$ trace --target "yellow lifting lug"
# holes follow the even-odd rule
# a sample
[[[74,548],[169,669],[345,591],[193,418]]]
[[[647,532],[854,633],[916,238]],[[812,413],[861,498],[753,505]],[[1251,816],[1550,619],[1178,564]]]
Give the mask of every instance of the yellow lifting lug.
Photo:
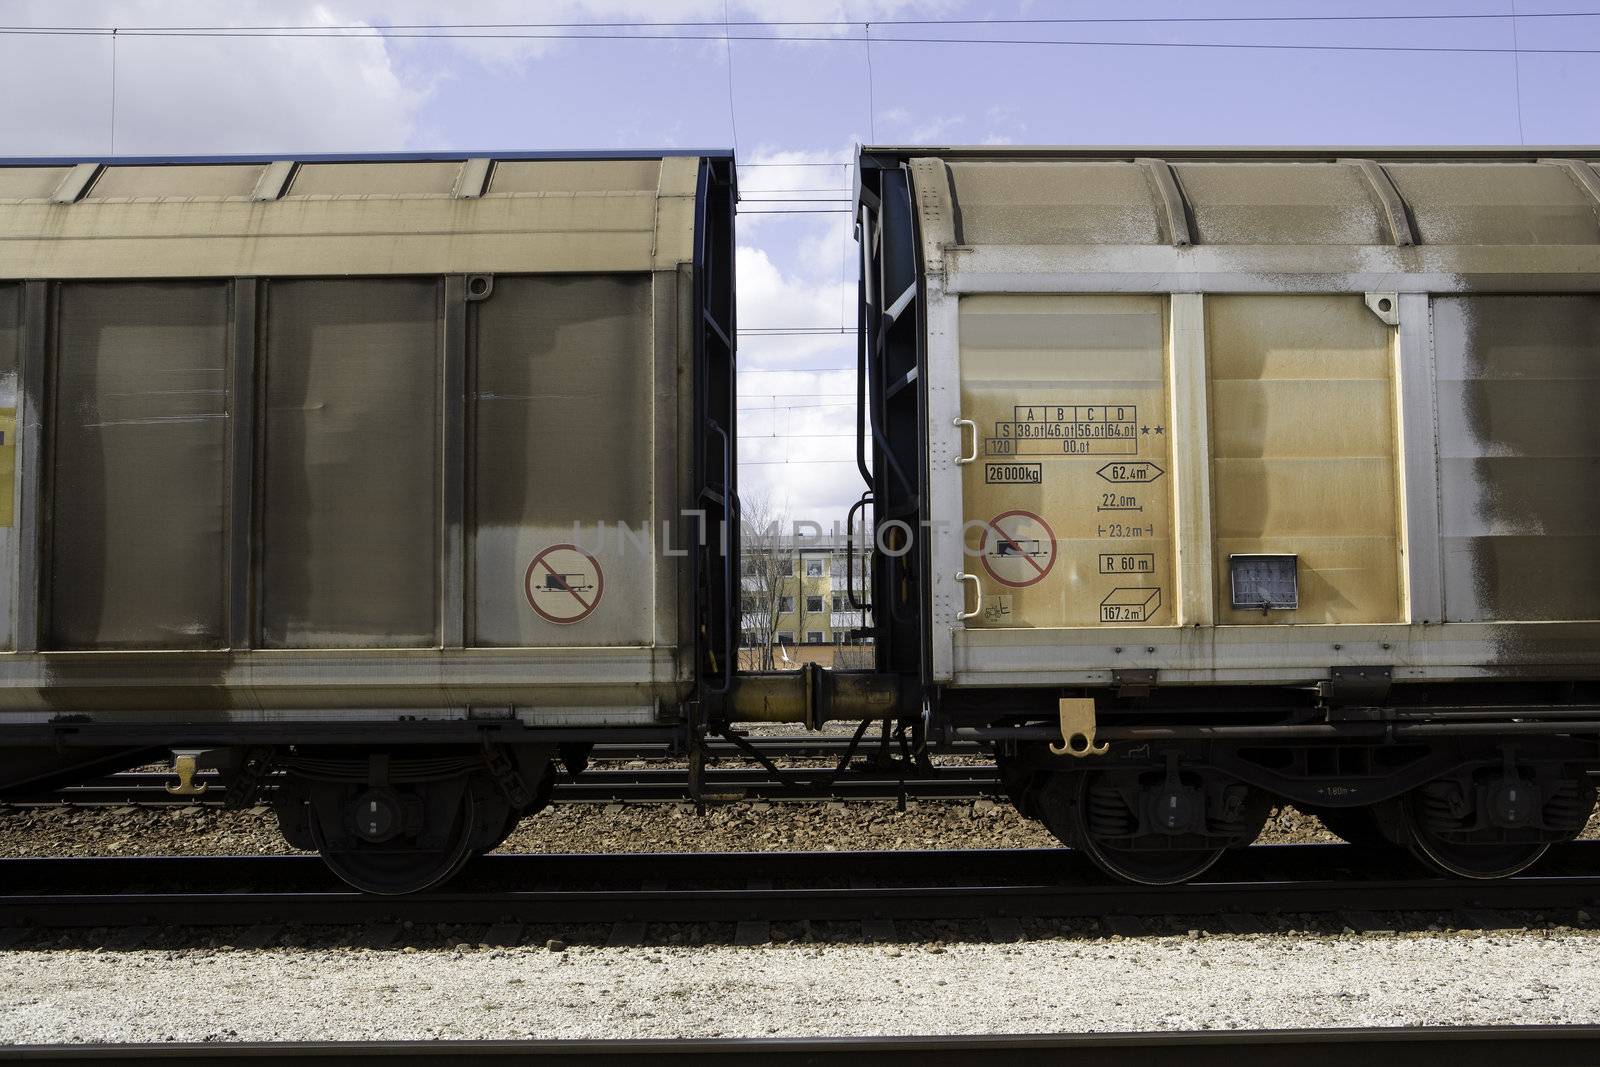
[[[1069,755],[1079,758],[1102,755],[1109,751],[1109,744],[1095,745],[1096,723],[1096,711],[1094,698],[1061,698],[1059,702],[1059,709],[1062,744],[1050,743],[1050,751],[1056,755]]]
[[[169,794],[183,796],[198,796],[206,793],[209,787],[207,784],[194,782],[194,777],[197,771],[197,753],[179,753],[175,752],[173,756],[173,769],[178,777],[178,784],[169,784],[164,787]]]

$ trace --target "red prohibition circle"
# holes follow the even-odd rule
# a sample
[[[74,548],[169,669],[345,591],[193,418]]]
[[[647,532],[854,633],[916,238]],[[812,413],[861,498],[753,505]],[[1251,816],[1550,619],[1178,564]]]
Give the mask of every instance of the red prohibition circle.
[[[524,584],[525,597],[533,611],[548,622],[559,625],[570,625],[581,621],[589,616],[600,603],[604,590],[603,571],[597,559],[593,555],[573,544],[558,544],[547,547],[537,554],[530,563],[525,573]],[[547,562],[547,556],[561,550],[570,550],[584,557],[593,566],[596,579],[593,598],[589,601],[565,583],[564,577]],[[555,576],[560,584],[551,588],[567,592],[583,610],[569,617],[552,614],[537,603],[534,596],[534,577],[541,567],[549,574]]]
[[[980,547],[980,559],[986,571],[997,581],[1009,587],[1024,588],[1042,581],[1053,568],[1058,553],[1054,531],[1041,516],[1025,510],[1014,510],[1000,514],[987,521]],[[1022,556],[1039,572],[1032,577],[1021,581],[1001,576],[990,564],[986,549],[992,532],[1012,541],[1011,536],[997,525],[1002,520],[1012,517],[1022,517],[1038,523],[1048,538],[1050,552],[1048,562],[1042,568],[1031,557]]]

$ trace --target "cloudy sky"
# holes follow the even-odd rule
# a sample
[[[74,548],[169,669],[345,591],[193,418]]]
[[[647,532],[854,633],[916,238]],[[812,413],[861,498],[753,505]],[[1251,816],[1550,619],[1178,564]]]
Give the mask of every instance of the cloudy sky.
[[[413,0],[0,0],[0,156],[416,150],[736,147],[741,162],[740,327],[808,331],[782,337],[749,332],[741,339],[742,484],[826,525],[861,491],[852,463],[854,245],[848,228],[849,161],[856,143],[1221,144],[1600,144],[1600,0],[1138,0],[1128,3],[994,0],[481,0],[469,5]],[[139,36],[140,27],[300,27],[285,35]],[[462,22],[503,25],[491,31],[400,28]],[[41,28],[120,28],[117,33],[22,33]],[[380,36],[338,28],[387,27]]]

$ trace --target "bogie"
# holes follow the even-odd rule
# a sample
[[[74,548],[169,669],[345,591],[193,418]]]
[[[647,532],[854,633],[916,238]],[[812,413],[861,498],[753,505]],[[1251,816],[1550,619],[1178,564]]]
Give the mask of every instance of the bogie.
[[[366,892],[389,895],[414,892],[440,884],[458,872],[472,857],[494,849],[508,837],[522,816],[541,809],[549,800],[555,774],[551,750],[544,746],[520,746],[507,752],[491,749],[417,753],[408,751],[288,753],[278,759],[286,777],[273,794],[273,805],[286,838],[297,847],[315,849],[339,878]]]
[[[1181,766],[1176,752],[1162,762],[1127,767],[1084,761],[1089,765],[1048,767],[1032,771],[1025,789],[1013,794],[1023,812],[1035,816],[1062,842],[1080,850],[1102,872],[1119,879],[1145,885],[1176,884],[1199,876],[1221,859],[1228,849],[1250,844],[1261,830],[1269,810],[1267,799],[1258,789],[1207,770]]]
[[[1596,807],[1596,787],[1580,768],[1549,755],[1519,763],[1509,751],[1492,760],[1466,752],[1428,753],[1401,766],[1393,776],[1365,779],[1360,795],[1381,795],[1378,802],[1339,806],[1308,804],[1304,797],[1356,792],[1339,779],[1299,781],[1291,798],[1275,794],[1262,783],[1235,778],[1217,768],[1249,767],[1220,746],[1141,750],[1134,762],[1120,745],[1104,758],[1080,760],[1052,756],[1041,745],[1000,745],[997,753],[1002,777],[1015,806],[1112,877],[1142,884],[1173,884],[1200,876],[1232,848],[1248,844],[1258,835],[1272,806],[1292,801],[1346,842],[1368,848],[1406,850],[1431,871],[1451,877],[1486,879],[1508,877],[1532,867],[1554,843],[1575,839]],[[1409,787],[1404,768],[1438,766],[1444,758],[1453,770]]]

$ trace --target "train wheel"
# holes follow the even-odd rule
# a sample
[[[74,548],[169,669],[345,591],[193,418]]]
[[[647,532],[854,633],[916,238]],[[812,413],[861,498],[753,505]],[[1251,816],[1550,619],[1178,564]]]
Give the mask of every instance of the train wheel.
[[[404,792],[385,788],[362,789],[358,792],[334,785],[345,795],[335,798],[315,795],[329,789],[320,782],[313,786],[311,838],[326,865],[342,880],[360,891],[380,895],[398,895],[417,892],[439,884],[457,873],[474,853],[474,844],[483,837],[478,803],[465,780],[459,779]]]
[[[1200,850],[1175,849],[1169,852],[1122,850],[1103,845],[1090,836],[1084,839],[1083,850],[1097,868],[1119,880],[1141,885],[1158,886],[1182,884],[1200,876],[1222,859],[1227,848]]]
[[[1501,879],[1520,873],[1537,863],[1550,848],[1549,841],[1510,842],[1478,839],[1457,832],[1443,812],[1442,791],[1436,783],[1415,790],[1397,801],[1400,824],[1412,854],[1427,867],[1450,877],[1479,880]]]
[[[1267,815],[1267,803],[1242,784],[1211,782],[1169,766],[1166,770],[1057,772],[1038,794],[1040,817],[1061,840],[1081,850],[1099,869],[1117,879],[1141,885],[1173,885],[1197,878],[1221,859],[1229,847],[1248,844],[1259,831]]]

